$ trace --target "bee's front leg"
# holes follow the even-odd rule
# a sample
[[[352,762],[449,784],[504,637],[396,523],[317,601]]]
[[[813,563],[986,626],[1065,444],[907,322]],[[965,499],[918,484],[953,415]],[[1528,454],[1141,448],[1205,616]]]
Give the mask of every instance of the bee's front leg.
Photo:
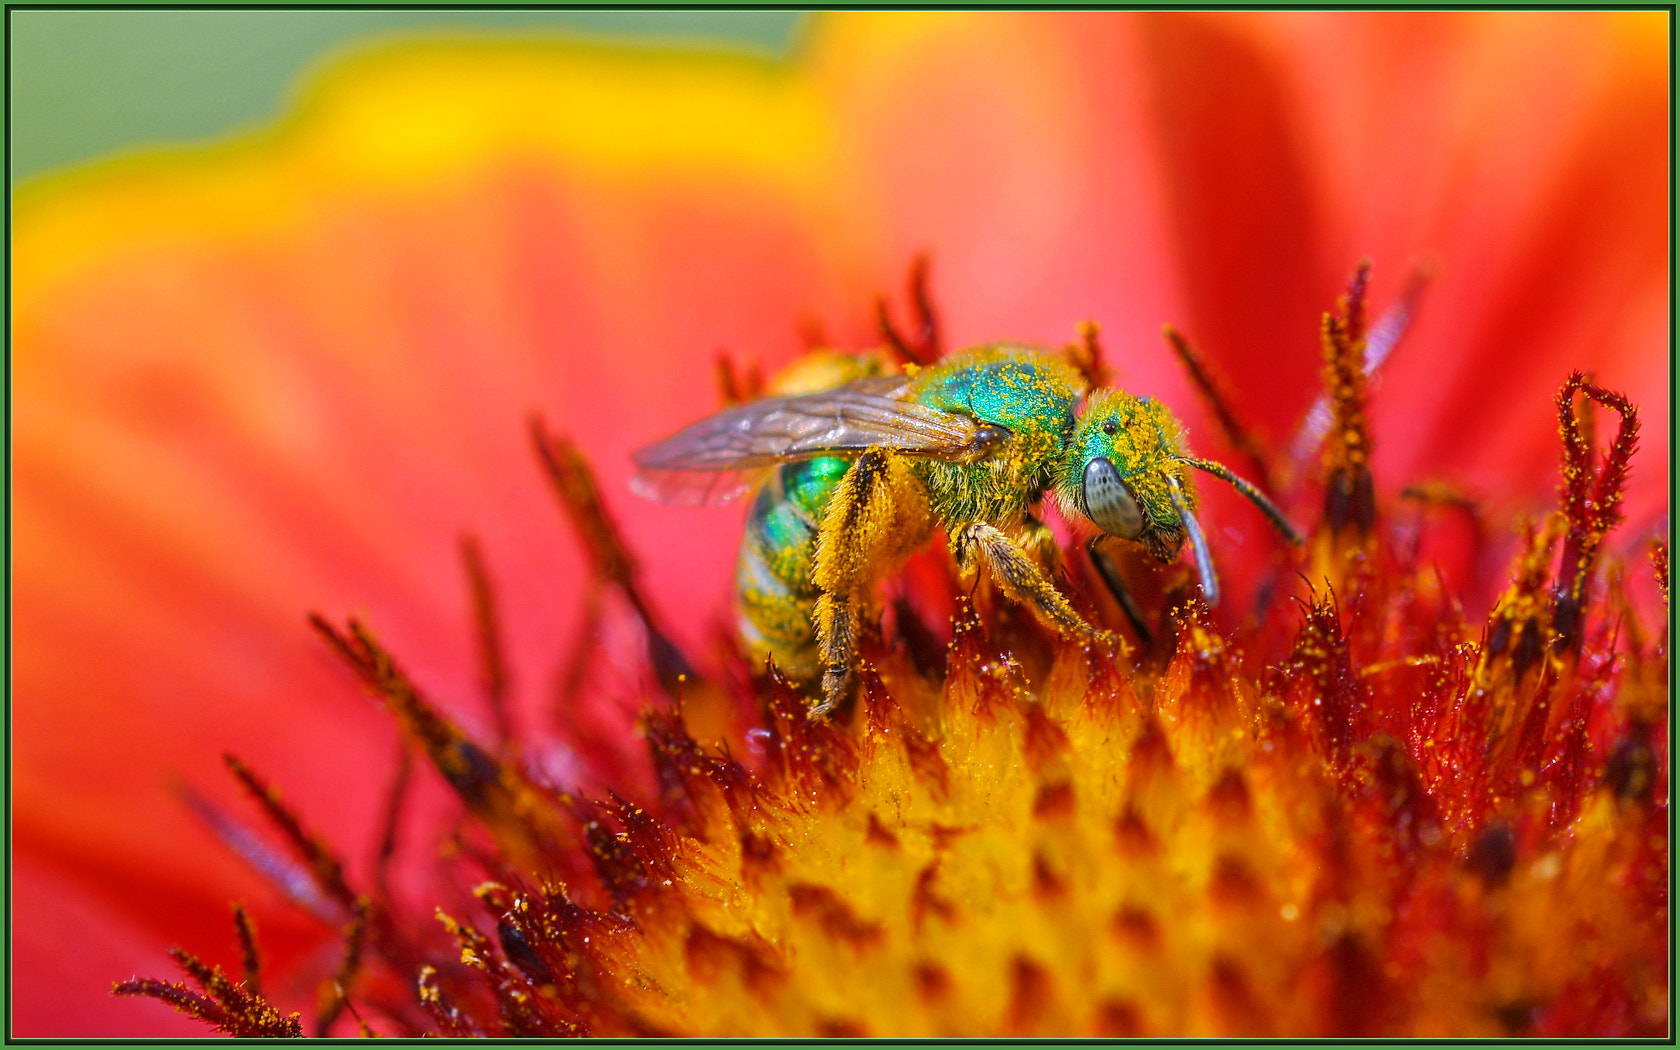
[[[1100,549],[1099,542],[1104,538],[1100,535],[1091,537],[1087,544],[1087,552],[1095,569],[1134,631],[1139,643],[1146,652],[1153,649],[1153,637],[1136,602],[1117,567],[1107,553]]]
[[[872,583],[893,571],[906,555],[924,540],[929,530],[926,502],[905,458],[878,446],[865,451],[850,467],[832,495],[819,530],[812,579],[820,592],[813,611],[813,624],[824,670],[821,702],[812,709],[813,715],[826,715],[844,699],[853,677],[852,664],[859,619]]]
[[[1080,616],[1028,552],[997,528],[985,522],[974,522],[959,530],[953,545],[960,568],[965,576],[971,576],[984,563],[1000,586],[1011,599],[1026,606],[1045,625],[1064,635],[1082,637],[1105,644],[1113,644],[1115,637],[1111,633],[1092,626]]]

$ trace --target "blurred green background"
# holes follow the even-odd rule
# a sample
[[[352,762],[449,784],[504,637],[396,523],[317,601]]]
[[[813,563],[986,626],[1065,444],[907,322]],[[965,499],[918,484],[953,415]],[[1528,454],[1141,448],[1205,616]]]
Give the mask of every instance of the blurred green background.
[[[805,16],[791,11],[199,10],[11,10],[9,16],[10,173],[16,179],[87,160],[127,147],[207,138],[271,118],[283,108],[298,77],[331,52],[376,34],[450,31],[572,31],[652,42],[726,46],[780,56],[793,49]]]

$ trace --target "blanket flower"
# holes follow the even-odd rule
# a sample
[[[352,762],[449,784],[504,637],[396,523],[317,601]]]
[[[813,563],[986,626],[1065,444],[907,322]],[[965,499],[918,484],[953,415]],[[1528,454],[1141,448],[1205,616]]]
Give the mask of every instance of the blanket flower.
[[[380,46],[316,77],[279,126],[221,145],[132,156],[25,186],[15,202],[14,801],[16,1035],[184,1034],[204,1028],[153,1005],[107,995],[175,943],[193,986],[138,976],[120,988],[165,998],[235,1034],[1659,1035],[1666,1027],[1668,306],[1666,25],[1657,14],[855,14],[818,22],[798,61],[491,38]],[[1311,528],[1296,556],[1280,555],[1250,507],[1203,486],[1226,602],[1206,610],[1176,568],[1156,576],[1154,644],[1111,659],[1047,635],[936,560],[913,564],[892,622],[920,642],[865,642],[857,706],[817,723],[790,684],[731,660],[728,566],[739,516],[623,499],[630,451],[715,408],[713,361],[790,361],[812,345],[866,348],[881,342],[876,299],[929,251],[945,345],[1012,339],[1059,347],[1097,320],[1114,382],[1176,408],[1201,453],[1253,460]],[[1118,625],[1096,578],[1070,556],[1073,592]],[[680,684],[648,649],[661,638],[693,660]],[[1316,407],[1330,441],[1292,443]],[[1400,343],[1368,379],[1362,356]]]

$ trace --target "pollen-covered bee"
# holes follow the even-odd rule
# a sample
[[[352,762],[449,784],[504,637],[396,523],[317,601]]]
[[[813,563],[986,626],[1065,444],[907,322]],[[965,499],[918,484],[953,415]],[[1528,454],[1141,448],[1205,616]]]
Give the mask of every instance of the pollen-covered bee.
[[[786,392],[725,410],[635,454],[637,493],[667,503],[721,502],[746,490],[761,472],[769,470],[749,516],[736,570],[741,634],[756,661],[769,657],[794,678],[821,685],[822,697],[812,713],[825,714],[844,698],[851,678],[854,641],[874,583],[896,571],[940,527],[966,577],[985,567],[1006,594],[1064,635],[1107,641],[1108,634],[1086,622],[1056,588],[1043,565],[1055,538],[1033,511],[1049,493],[1070,522],[1090,522],[1101,534],[1138,543],[1163,563],[1176,557],[1188,538],[1207,602],[1217,603],[1218,588],[1207,544],[1194,513],[1198,501],[1186,468],[1199,468],[1232,483],[1294,544],[1301,538],[1262,492],[1218,464],[1188,455],[1177,419],[1159,402],[1113,389],[1086,391],[1080,373],[1055,352],[1001,343],[972,349],[904,374],[881,374],[871,358],[827,359],[833,386],[808,392]]]

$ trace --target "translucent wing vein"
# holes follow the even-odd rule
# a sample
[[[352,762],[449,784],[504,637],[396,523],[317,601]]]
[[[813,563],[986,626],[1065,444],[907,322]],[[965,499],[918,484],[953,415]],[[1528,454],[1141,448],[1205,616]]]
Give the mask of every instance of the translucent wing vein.
[[[831,390],[796,396],[764,399],[730,409],[693,424],[634,455],[639,474],[634,487],[638,493],[663,502],[721,502],[744,489],[738,478],[726,479],[718,475],[746,472],[822,455],[857,453],[879,445],[908,454],[966,458],[981,453],[995,437],[995,430],[969,418],[940,411],[899,398],[909,383],[906,376],[871,377]]]

